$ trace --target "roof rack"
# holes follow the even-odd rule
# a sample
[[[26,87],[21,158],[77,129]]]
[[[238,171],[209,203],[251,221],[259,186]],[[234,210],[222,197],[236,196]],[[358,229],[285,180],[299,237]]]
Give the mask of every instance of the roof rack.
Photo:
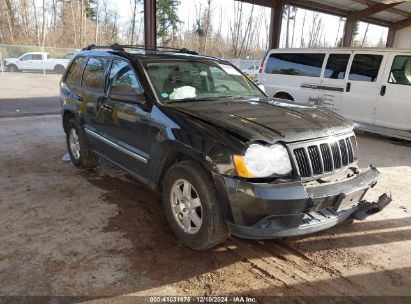
[[[89,45],[81,50],[105,49],[110,49],[118,51],[125,51],[125,49],[137,49],[146,50],[157,51],[158,49],[176,51],[180,53],[184,53],[194,55],[198,55],[198,52],[192,51],[185,48],[181,48],[181,49],[177,48],[161,46],[156,46],[134,45],[121,45],[117,43],[107,46],[101,46],[93,44]]]

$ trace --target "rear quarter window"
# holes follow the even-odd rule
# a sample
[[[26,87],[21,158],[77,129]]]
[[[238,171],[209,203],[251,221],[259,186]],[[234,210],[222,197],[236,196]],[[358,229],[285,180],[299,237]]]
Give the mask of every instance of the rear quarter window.
[[[66,83],[69,84],[80,85],[81,81],[81,73],[84,62],[86,57],[83,56],[79,56],[74,59],[68,70],[66,78]]]
[[[265,69],[265,73],[270,74],[295,75],[293,76],[297,76],[320,77],[325,54],[321,53],[279,53],[277,54],[270,54],[267,61]]]

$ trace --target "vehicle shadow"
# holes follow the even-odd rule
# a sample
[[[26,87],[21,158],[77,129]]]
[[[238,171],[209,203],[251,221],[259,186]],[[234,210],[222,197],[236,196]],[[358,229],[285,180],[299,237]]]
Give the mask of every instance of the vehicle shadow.
[[[362,222],[355,222],[351,225],[343,224],[312,236],[262,242],[242,240],[231,238],[224,244],[213,249],[201,252],[188,249],[177,240],[168,225],[163,212],[161,195],[129,176],[105,163],[96,172],[90,171],[81,174],[90,184],[106,191],[102,198],[106,203],[115,204],[118,208],[118,214],[110,220],[109,225],[104,228],[104,232],[120,231],[124,233],[124,237],[132,242],[132,248],[124,253],[130,264],[127,275],[128,279],[121,284],[118,295],[139,292],[179,282],[196,282],[196,290],[200,289],[204,290],[204,294],[213,294],[213,283],[200,280],[201,276],[240,262],[274,257],[280,261],[286,259],[284,252],[293,254],[305,260],[310,260],[304,254],[305,250],[312,252],[330,249],[339,249],[411,240],[411,229],[396,231],[372,232],[376,230],[407,227],[411,226],[410,217],[390,220]],[[289,287],[285,286],[269,290],[262,290],[252,294],[273,294],[280,292],[288,294]],[[244,251],[238,246],[254,248],[262,247],[258,250]],[[320,286],[322,281],[312,283]],[[338,236],[328,239],[334,234]],[[357,234],[361,232],[368,232],[365,234]],[[383,275],[378,273],[374,276]],[[377,284],[375,288],[379,290]]]

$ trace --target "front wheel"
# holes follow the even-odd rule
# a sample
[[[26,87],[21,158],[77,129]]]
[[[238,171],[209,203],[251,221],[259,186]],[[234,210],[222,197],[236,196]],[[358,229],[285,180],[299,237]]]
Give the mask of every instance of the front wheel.
[[[217,198],[215,186],[210,176],[198,163],[191,161],[182,161],[172,166],[166,174],[163,191],[163,201],[165,213],[169,224],[177,237],[186,246],[196,250],[205,250],[219,244],[227,238],[228,232],[223,216],[221,208]]]
[[[87,147],[85,140],[84,133],[75,118],[71,118],[67,126],[66,141],[69,154],[71,160],[74,165],[80,168],[85,168],[90,169],[96,167],[99,157]]]
[[[16,65],[12,64],[7,66],[7,71],[10,72],[18,72],[19,70]]]

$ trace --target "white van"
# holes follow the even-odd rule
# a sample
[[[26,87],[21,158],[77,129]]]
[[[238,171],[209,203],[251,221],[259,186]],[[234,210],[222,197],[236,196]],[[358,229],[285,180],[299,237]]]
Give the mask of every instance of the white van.
[[[259,80],[265,87],[266,93],[270,96],[298,102],[324,106],[356,122],[359,129],[394,137],[411,140],[411,49],[341,48],[335,49],[280,49],[270,50],[265,57],[260,69]]]

